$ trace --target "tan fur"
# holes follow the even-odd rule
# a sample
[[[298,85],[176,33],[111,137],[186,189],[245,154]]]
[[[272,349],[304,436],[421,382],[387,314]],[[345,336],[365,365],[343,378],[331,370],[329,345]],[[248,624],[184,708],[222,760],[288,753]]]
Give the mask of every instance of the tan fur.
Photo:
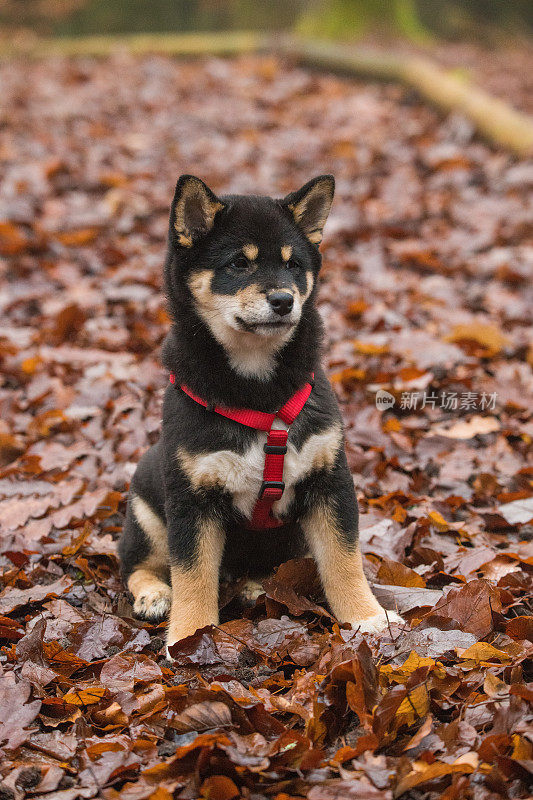
[[[311,242],[318,245],[322,239],[322,230],[327,219],[333,197],[329,181],[323,180],[315,183],[305,195],[296,203],[289,204],[288,208],[292,211],[295,221],[302,229],[304,233]],[[312,224],[305,219],[310,207],[319,197],[323,197],[323,202],[320,215],[313,218],[311,213]]]
[[[160,569],[162,566],[168,569],[169,556],[166,525],[163,521],[143,499],[137,495],[133,495],[131,501],[134,514],[139,524],[150,541],[150,554],[147,560],[151,562],[150,566],[155,569]]]
[[[191,234],[187,227],[185,219],[185,211],[187,203],[192,201],[200,204],[204,215],[207,229],[212,227],[216,213],[224,207],[222,203],[218,201],[214,201],[209,197],[201,183],[194,179],[189,179],[184,185],[179,199],[176,204],[174,225],[175,229],[179,236],[179,243],[190,248],[193,244]]]
[[[314,285],[314,276],[311,270],[306,273],[306,277],[307,285],[306,292],[303,298],[302,297],[302,302],[305,302],[310,295],[313,289]]]
[[[189,568],[177,565],[171,566],[172,602],[167,637],[167,646],[179,640],[194,633],[199,628],[213,624],[218,624],[218,593],[219,571],[224,543],[224,532],[215,520],[205,520],[200,526],[198,533],[198,549],[194,566]]]
[[[149,554],[135,569],[129,577],[127,584],[129,590],[134,598],[134,611],[138,616],[161,617],[167,614],[170,607],[171,592],[168,583],[169,556],[166,527],[163,521],[141,497],[134,495],[131,500],[132,508],[138,522],[149,541]]]
[[[282,260],[286,262],[289,261],[292,255],[293,249],[291,245],[283,245],[281,248],[281,252]]]
[[[252,322],[259,322],[270,318],[271,311],[265,294],[258,289],[257,285],[252,284],[232,295],[217,295],[211,292],[211,284],[214,273],[210,270],[203,270],[194,274],[189,281],[189,287],[196,301],[198,310],[216,339],[224,346],[232,366],[238,373],[247,377],[253,376],[266,380],[271,374],[275,366],[275,354],[294,333],[294,328],[272,331],[267,335],[259,335],[242,331],[236,322],[236,317]],[[299,319],[303,302],[296,291],[295,298],[294,312]]]
[[[245,256],[249,261],[253,261],[257,259],[258,253],[258,248],[255,244],[249,243],[251,244],[246,244],[241,248]]]
[[[302,526],[313,555],[317,563],[326,595],[333,612],[340,622],[349,622],[353,628],[364,627],[364,622],[376,618],[380,619],[383,623],[380,627],[385,627],[387,623],[385,612],[372,593],[364,574],[359,546],[351,550],[344,544],[337,527],[332,509],[324,504],[314,509],[302,522]]]
[[[179,233],[178,239],[179,243],[183,246],[190,247],[194,246],[193,245],[192,237],[188,235],[182,234],[184,233]]]
[[[264,458],[263,446],[266,441],[266,433],[258,432],[255,441],[242,456],[230,450],[224,450],[202,454],[190,454],[183,448],[179,449],[176,455],[192,486],[196,490],[216,487],[226,489],[232,496],[235,507],[249,519],[251,515],[263,480]],[[285,514],[294,498],[294,485],[313,471],[332,467],[342,442],[342,433],[340,425],[336,424],[325,431],[310,436],[299,451],[289,440],[284,465],[283,479],[286,484],[282,499],[273,505],[273,514]]]
[[[134,597],[134,604],[133,609],[135,614],[142,617],[161,619],[167,615],[171,604],[171,589],[169,584],[159,578],[151,571],[147,569],[136,568],[129,578],[127,583],[128,589]]]

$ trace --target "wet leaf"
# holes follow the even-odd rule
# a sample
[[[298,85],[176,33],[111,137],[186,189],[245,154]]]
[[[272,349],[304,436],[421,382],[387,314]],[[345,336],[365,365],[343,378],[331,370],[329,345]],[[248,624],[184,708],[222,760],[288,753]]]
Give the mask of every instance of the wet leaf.
[[[39,603],[50,598],[59,596],[72,586],[72,581],[64,575],[61,578],[47,585],[36,585],[29,588],[20,590],[14,587],[6,587],[0,594],[0,613],[5,614],[9,614],[21,607],[33,603]]]

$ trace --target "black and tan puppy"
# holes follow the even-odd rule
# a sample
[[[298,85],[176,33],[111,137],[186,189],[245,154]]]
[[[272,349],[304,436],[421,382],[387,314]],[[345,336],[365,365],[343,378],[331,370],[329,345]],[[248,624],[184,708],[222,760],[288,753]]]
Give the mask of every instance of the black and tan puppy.
[[[314,303],[321,260],[319,246],[334,194],[334,179],[328,175],[316,178],[282,201],[260,196],[215,196],[203,182],[189,175],[179,178],[171,208],[165,282],[173,324],[163,346],[163,362],[174,380],[165,391],[161,440],[143,455],[132,482],[120,552],[124,580],[134,599],[134,613],[152,621],[170,614],[167,642],[171,644],[201,627],[218,622],[219,573],[260,578],[286,559],[310,552],[316,560],[329,604],[339,620],[371,633],[387,627],[388,620],[402,621],[393,611],[386,614],[373,595],[364,576],[358,543],[356,498],[344,451],[342,422],[334,395],[320,364],[321,322]],[[265,446],[267,433],[223,415],[224,409],[246,409],[273,414],[314,379],[314,386],[289,430],[286,447]],[[282,457],[282,481],[263,482],[266,456]],[[270,496],[269,524],[258,530],[256,508],[259,495]],[[285,431],[289,426],[276,416],[271,429]]]

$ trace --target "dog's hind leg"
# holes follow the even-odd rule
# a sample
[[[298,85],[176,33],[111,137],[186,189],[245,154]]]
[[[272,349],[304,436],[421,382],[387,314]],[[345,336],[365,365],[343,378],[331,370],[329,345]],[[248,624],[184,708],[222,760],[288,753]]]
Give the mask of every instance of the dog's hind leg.
[[[132,492],[129,499],[124,531],[120,546],[121,561],[125,582],[134,599],[133,609],[136,616],[149,621],[160,621],[168,615],[171,602],[171,594],[169,568],[169,557],[166,524],[144,499]]]

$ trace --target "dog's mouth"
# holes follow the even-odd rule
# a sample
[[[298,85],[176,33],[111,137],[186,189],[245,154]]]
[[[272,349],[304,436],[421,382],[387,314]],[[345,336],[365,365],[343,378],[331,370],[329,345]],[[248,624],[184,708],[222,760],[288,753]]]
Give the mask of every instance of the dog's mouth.
[[[263,335],[274,335],[281,332],[286,332],[295,326],[296,322],[289,319],[283,319],[267,321],[248,322],[238,316],[235,319],[238,325],[241,330],[250,333],[255,333]]]

